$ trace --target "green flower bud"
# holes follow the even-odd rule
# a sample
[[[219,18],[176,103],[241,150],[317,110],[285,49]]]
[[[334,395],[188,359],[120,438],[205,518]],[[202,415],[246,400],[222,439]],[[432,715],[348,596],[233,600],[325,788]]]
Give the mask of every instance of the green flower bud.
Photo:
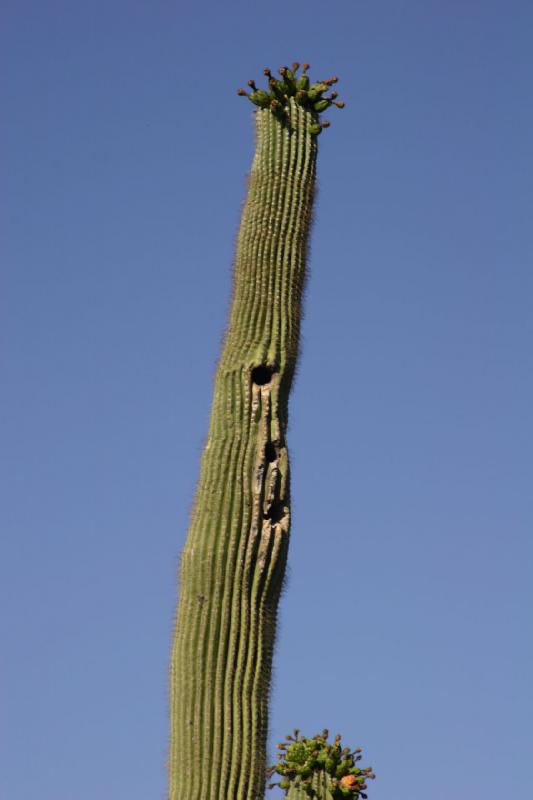
[[[256,105],[262,108],[267,108],[270,106],[272,98],[268,93],[262,90],[258,90],[249,95],[249,99]]]
[[[269,80],[269,86],[275,98],[276,99],[284,104],[286,100],[286,98],[281,86],[280,82],[273,78]]]
[[[296,80],[296,89],[299,90],[304,90],[304,91],[308,89],[310,84],[309,77],[305,74],[301,74]]]
[[[296,91],[296,87],[294,75],[286,66],[282,67],[278,70],[283,79],[281,83],[281,87],[283,92],[289,96],[293,96]]]
[[[313,109],[319,113],[325,110],[332,105],[331,101],[326,98],[322,98],[313,103]]]
[[[350,765],[344,761],[337,765],[335,772],[336,777],[341,778],[349,774],[350,770]]]
[[[322,82],[318,83],[311,84],[308,91],[308,95],[310,100],[314,100],[318,99],[320,95],[324,92],[328,90],[328,85]]]

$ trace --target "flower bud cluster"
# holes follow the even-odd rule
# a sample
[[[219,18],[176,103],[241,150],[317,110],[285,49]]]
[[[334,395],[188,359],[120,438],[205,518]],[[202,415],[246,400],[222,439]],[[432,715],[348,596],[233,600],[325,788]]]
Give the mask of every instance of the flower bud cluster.
[[[286,120],[289,102],[291,98],[300,106],[318,115],[333,105],[343,109],[345,103],[337,100],[338,94],[333,90],[330,95],[325,95],[338,80],[336,76],[311,84],[307,72],[310,64],[303,64],[299,76],[300,63],[294,62],[291,69],[286,66],[280,67],[278,71],[280,78],[275,78],[269,69],[265,67],[264,74],[268,80],[268,91],[258,88],[253,80],[248,81],[248,85],[252,91],[248,92],[241,88],[236,91],[241,96],[245,96],[255,105],[263,109],[269,109],[279,120]],[[322,129],[329,126],[330,122],[312,122],[309,127],[309,131],[313,136],[321,133]]]
[[[313,779],[316,773],[326,773],[329,777],[329,790],[333,799],[352,798],[366,800],[367,781],[376,778],[371,768],[363,768],[358,765],[362,757],[360,747],[352,751],[347,747],[341,747],[341,736],[337,735],[332,743],[328,742],[329,733],[326,729],[321,734],[309,739],[300,734],[299,730],[295,730],[293,735],[288,735],[285,742],[278,745],[280,752],[278,756],[279,762],[268,770],[269,778],[276,773],[283,778],[277,783],[270,784],[269,789],[277,785],[287,792],[295,783],[303,786],[310,798],[314,798]]]

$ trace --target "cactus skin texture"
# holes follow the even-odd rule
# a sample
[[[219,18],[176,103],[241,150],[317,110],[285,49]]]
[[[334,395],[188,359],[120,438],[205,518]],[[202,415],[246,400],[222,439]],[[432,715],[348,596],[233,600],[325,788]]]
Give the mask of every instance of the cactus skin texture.
[[[293,96],[284,95],[282,104],[259,96],[262,106],[255,113],[257,143],[237,243],[230,320],[216,374],[209,432],[202,458],[200,476],[187,540],[180,559],[179,597],[170,667],[170,697],[169,800],[258,800],[263,797],[266,775],[266,747],[269,694],[277,610],[287,559],[290,520],[289,467],[286,439],[288,400],[298,353],[301,312],[315,183],[317,139],[311,126],[318,124],[318,114],[309,101],[299,105]]]
[[[289,735],[278,747],[282,752],[278,754],[279,762],[268,770],[269,777],[277,773],[281,776],[280,782],[270,784],[269,789],[278,786],[285,790],[285,797],[291,800],[342,800],[346,798],[367,800],[367,780],[376,778],[371,768],[363,768],[358,765],[362,757],[360,747],[352,751],[348,747],[342,748],[340,735],[336,736],[333,743],[327,742],[329,734],[327,730],[312,738],[307,738],[295,730],[293,736]]]

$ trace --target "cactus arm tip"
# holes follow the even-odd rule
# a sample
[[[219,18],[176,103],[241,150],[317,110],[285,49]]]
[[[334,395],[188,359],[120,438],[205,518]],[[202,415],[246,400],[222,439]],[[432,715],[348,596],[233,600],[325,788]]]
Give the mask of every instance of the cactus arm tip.
[[[362,758],[360,747],[353,750],[341,746],[341,735],[336,735],[332,744],[328,741],[329,733],[326,728],[322,733],[311,738],[304,737],[297,729],[293,735],[288,735],[285,741],[279,744],[278,762],[268,770],[267,777],[271,778],[276,773],[281,776],[281,781],[269,784],[269,789],[278,786],[285,790],[285,797],[291,800],[304,800],[308,798],[319,800],[350,798],[354,800],[366,800],[367,781],[376,778],[371,767],[363,768],[357,765]]]
[[[334,76],[311,84],[307,72],[310,65],[304,62],[300,76],[298,72],[300,66],[299,62],[294,62],[291,69],[285,65],[278,69],[279,78],[275,78],[269,68],[264,68],[263,73],[268,79],[268,90],[258,89],[254,80],[249,80],[248,85],[252,91],[248,92],[241,88],[236,91],[238,95],[245,96],[256,106],[261,109],[270,109],[274,116],[281,121],[287,119],[289,105],[291,98],[304,109],[312,113],[314,118],[309,122],[308,130],[311,135],[318,136],[324,128],[329,127],[330,123],[326,121],[320,123],[318,115],[332,106],[343,109],[346,103],[336,100],[338,93],[334,90],[330,95],[326,95],[332,85],[338,82],[338,77]]]

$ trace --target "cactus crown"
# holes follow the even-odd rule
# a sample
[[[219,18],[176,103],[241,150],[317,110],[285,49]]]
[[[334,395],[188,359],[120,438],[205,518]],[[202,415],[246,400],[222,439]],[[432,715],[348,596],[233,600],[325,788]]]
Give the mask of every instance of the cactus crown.
[[[303,64],[301,72],[298,76],[299,62],[294,62],[291,68],[283,66],[277,70],[281,78],[275,78],[268,67],[264,69],[264,74],[268,80],[268,90],[258,89],[254,80],[249,80],[248,85],[252,91],[248,92],[241,88],[236,91],[241,96],[245,96],[255,105],[262,109],[270,109],[274,116],[282,121],[287,119],[287,108],[291,98],[301,107],[317,115],[333,105],[343,109],[345,103],[337,100],[338,94],[333,90],[328,97],[325,93],[339,80],[336,76],[311,84],[307,72],[310,64]],[[320,122],[313,121],[309,126],[309,132],[314,135],[318,135],[324,128],[329,127],[330,123],[326,121]]]
[[[327,742],[329,733],[326,729],[320,734],[310,739],[299,735],[299,730],[295,729],[293,736],[288,735],[285,742],[280,743],[277,748],[283,752],[278,754],[279,762],[269,769],[269,778],[276,772],[283,777],[279,783],[270,784],[269,789],[277,785],[287,791],[299,784],[310,798],[315,797],[313,778],[320,772],[329,776],[329,790],[334,800],[345,798],[367,798],[365,791],[367,787],[366,781],[375,778],[372,768],[362,768],[357,765],[361,758],[361,748],[352,751],[347,747],[341,747],[341,736],[337,735],[332,743]]]

